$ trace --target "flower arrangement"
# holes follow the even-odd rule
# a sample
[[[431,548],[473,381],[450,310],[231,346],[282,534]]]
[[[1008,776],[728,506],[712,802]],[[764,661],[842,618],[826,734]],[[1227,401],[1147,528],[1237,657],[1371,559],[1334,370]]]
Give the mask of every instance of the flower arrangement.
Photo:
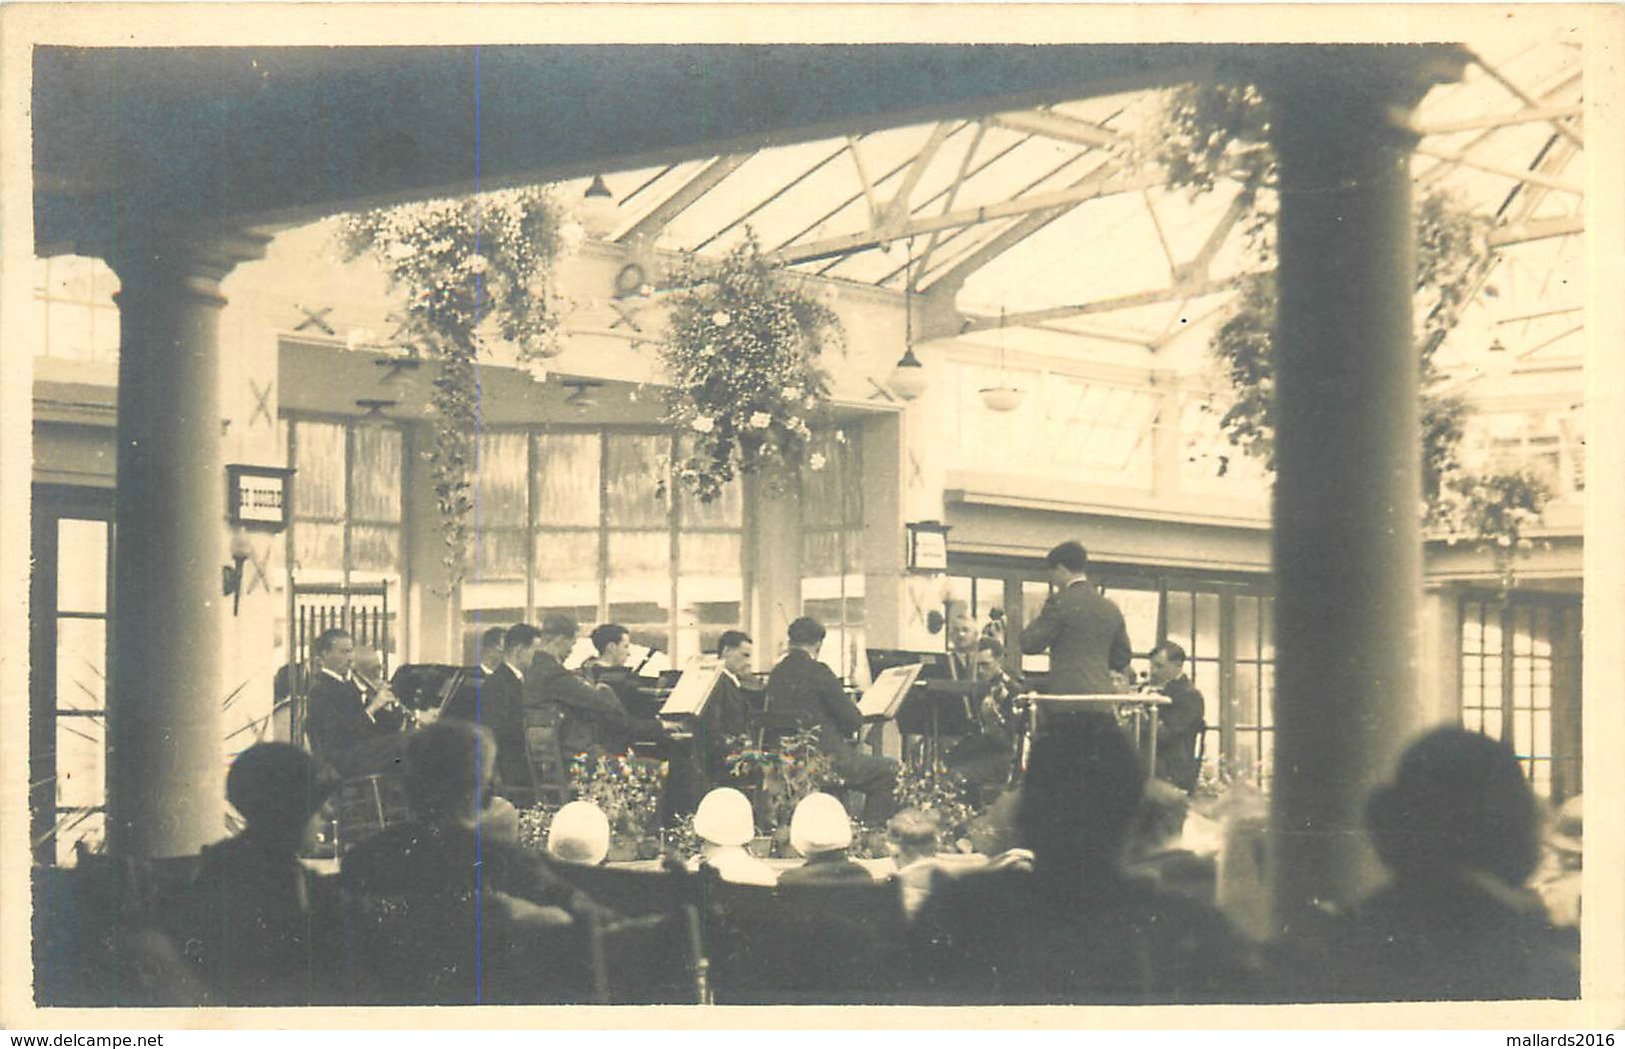
[[[632,858],[652,858],[658,854],[658,808],[664,779],[662,763],[624,754],[583,753],[574,756],[569,760],[568,776],[576,799],[593,802],[606,814],[612,834],[612,858],[619,854]]]
[[[392,288],[407,300],[396,337],[412,354],[438,361],[429,401],[436,423],[433,446],[428,450],[443,527],[449,589],[460,580],[468,559],[469,517],[473,509],[470,478],[479,411],[476,360],[491,333],[515,346],[521,362],[546,359],[558,353],[559,300],[548,278],[562,241],[560,211],[545,189],[529,188],[380,209],[345,216],[339,223],[339,246],[346,261],[370,254],[384,270]]]
[[[809,445],[814,424],[826,415],[830,391],[818,357],[845,342],[836,313],[775,270],[762,254],[754,233],[748,230],[744,241],[717,263],[688,257],[676,269],[674,280],[683,290],[674,296],[661,356],[672,382],[667,404],[666,421],[686,438],[684,454],[674,470],[676,481],[703,501],[715,500],[725,485],[741,474],[763,473],[770,491],[781,491],[801,466],[821,466]]]
[[[1552,497],[1552,490],[1545,478],[1527,466],[1503,471],[1453,475],[1447,480],[1442,495],[1432,509],[1430,524],[1453,544],[1463,537],[1492,552],[1503,587],[1510,589],[1515,579],[1515,557],[1533,550],[1534,542],[1525,533],[1540,522],[1542,509]]]
[[[558,810],[558,806],[538,804],[533,806],[519,810],[519,843],[525,848],[537,851],[545,851],[551,823]]]
[[[761,785],[758,793],[757,816],[759,823],[786,834],[796,805],[808,795],[821,790],[836,780],[828,756],[818,747],[816,731],[810,729],[784,735],[776,748],[756,749],[746,737],[733,737],[726,764],[730,776],[742,779],[760,778]]]

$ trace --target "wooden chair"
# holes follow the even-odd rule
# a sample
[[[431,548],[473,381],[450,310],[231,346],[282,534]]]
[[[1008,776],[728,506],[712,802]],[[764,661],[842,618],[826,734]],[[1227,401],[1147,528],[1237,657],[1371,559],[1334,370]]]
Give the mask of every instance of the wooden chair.
[[[335,849],[339,856],[355,845],[375,835],[387,827],[407,821],[410,816],[404,781],[398,775],[372,774],[344,780],[336,790],[332,802]]]

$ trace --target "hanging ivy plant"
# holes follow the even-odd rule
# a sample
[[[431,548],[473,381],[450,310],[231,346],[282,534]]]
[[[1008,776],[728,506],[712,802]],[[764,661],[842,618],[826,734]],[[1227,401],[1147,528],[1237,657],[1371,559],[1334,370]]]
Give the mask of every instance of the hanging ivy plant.
[[[1268,142],[1269,110],[1266,98],[1253,86],[1187,85],[1170,93],[1148,151],[1168,173],[1170,185],[1187,188],[1193,197],[1213,190],[1222,177],[1240,181],[1247,209],[1241,222],[1254,273],[1240,278],[1229,313],[1209,344],[1236,395],[1219,422],[1230,442],[1274,469],[1274,378],[1272,345],[1277,311],[1274,196],[1269,191],[1277,168]],[[1470,407],[1461,396],[1443,391],[1435,353],[1486,280],[1493,260],[1490,220],[1468,211],[1446,192],[1432,188],[1416,203],[1416,278],[1414,300],[1423,390],[1421,408],[1424,495],[1427,527],[1443,534],[1468,537],[1494,550],[1509,574],[1511,552],[1526,549],[1522,533],[1538,518],[1551,496],[1550,488],[1527,470],[1473,472],[1462,464],[1460,451]]]
[[[819,363],[824,352],[844,346],[844,334],[836,314],[765,260],[754,233],[748,230],[742,243],[717,262],[685,257],[672,277],[681,290],[673,298],[661,356],[671,380],[665,419],[684,437],[685,452],[674,470],[676,482],[703,501],[714,500],[737,475],[761,473],[770,491],[780,491],[801,468],[820,469],[824,462],[809,446],[813,427],[828,415],[829,383]]]
[[[345,260],[371,255],[385,271],[392,289],[406,299],[395,339],[412,353],[438,363],[429,398],[435,437],[428,452],[443,529],[449,589],[459,583],[468,560],[469,518],[473,508],[470,477],[480,408],[476,363],[487,339],[493,336],[515,345],[521,362],[545,359],[558,353],[559,300],[548,279],[560,247],[560,212],[545,189],[532,188],[379,209],[343,217],[338,237]]]

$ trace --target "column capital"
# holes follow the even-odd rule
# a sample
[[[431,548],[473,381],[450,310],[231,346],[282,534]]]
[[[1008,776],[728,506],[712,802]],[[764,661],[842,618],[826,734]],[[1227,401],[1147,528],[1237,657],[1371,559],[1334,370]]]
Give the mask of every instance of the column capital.
[[[137,223],[121,227],[112,243],[104,245],[100,253],[119,278],[123,288],[154,282],[178,286],[195,297],[221,305],[226,301],[220,293],[220,285],[239,263],[261,259],[272,237],[269,233],[247,229],[184,226],[159,223]]]
[[[1410,150],[1419,139],[1411,120],[1411,113],[1433,86],[1459,81],[1471,55],[1456,47],[1397,45],[1307,47],[1260,74],[1260,83],[1272,105],[1272,139],[1285,160],[1288,153],[1308,154],[1294,159],[1313,163],[1317,157],[1342,165],[1350,155],[1385,147]]]

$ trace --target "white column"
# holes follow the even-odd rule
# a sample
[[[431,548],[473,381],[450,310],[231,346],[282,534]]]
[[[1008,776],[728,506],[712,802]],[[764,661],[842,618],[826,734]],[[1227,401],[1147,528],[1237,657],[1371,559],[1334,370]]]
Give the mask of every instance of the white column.
[[[221,639],[230,601],[221,596],[221,566],[228,561],[218,341],[220,282],[237,262],[260,256],[264,238],[206,236],[180,231],[145,229],[123,237],[107,258],[120,277],[121,352],[118,399],[118,474],[108,702],[108,844],[114,855],[136,858],[186,855],[223,836]]]

